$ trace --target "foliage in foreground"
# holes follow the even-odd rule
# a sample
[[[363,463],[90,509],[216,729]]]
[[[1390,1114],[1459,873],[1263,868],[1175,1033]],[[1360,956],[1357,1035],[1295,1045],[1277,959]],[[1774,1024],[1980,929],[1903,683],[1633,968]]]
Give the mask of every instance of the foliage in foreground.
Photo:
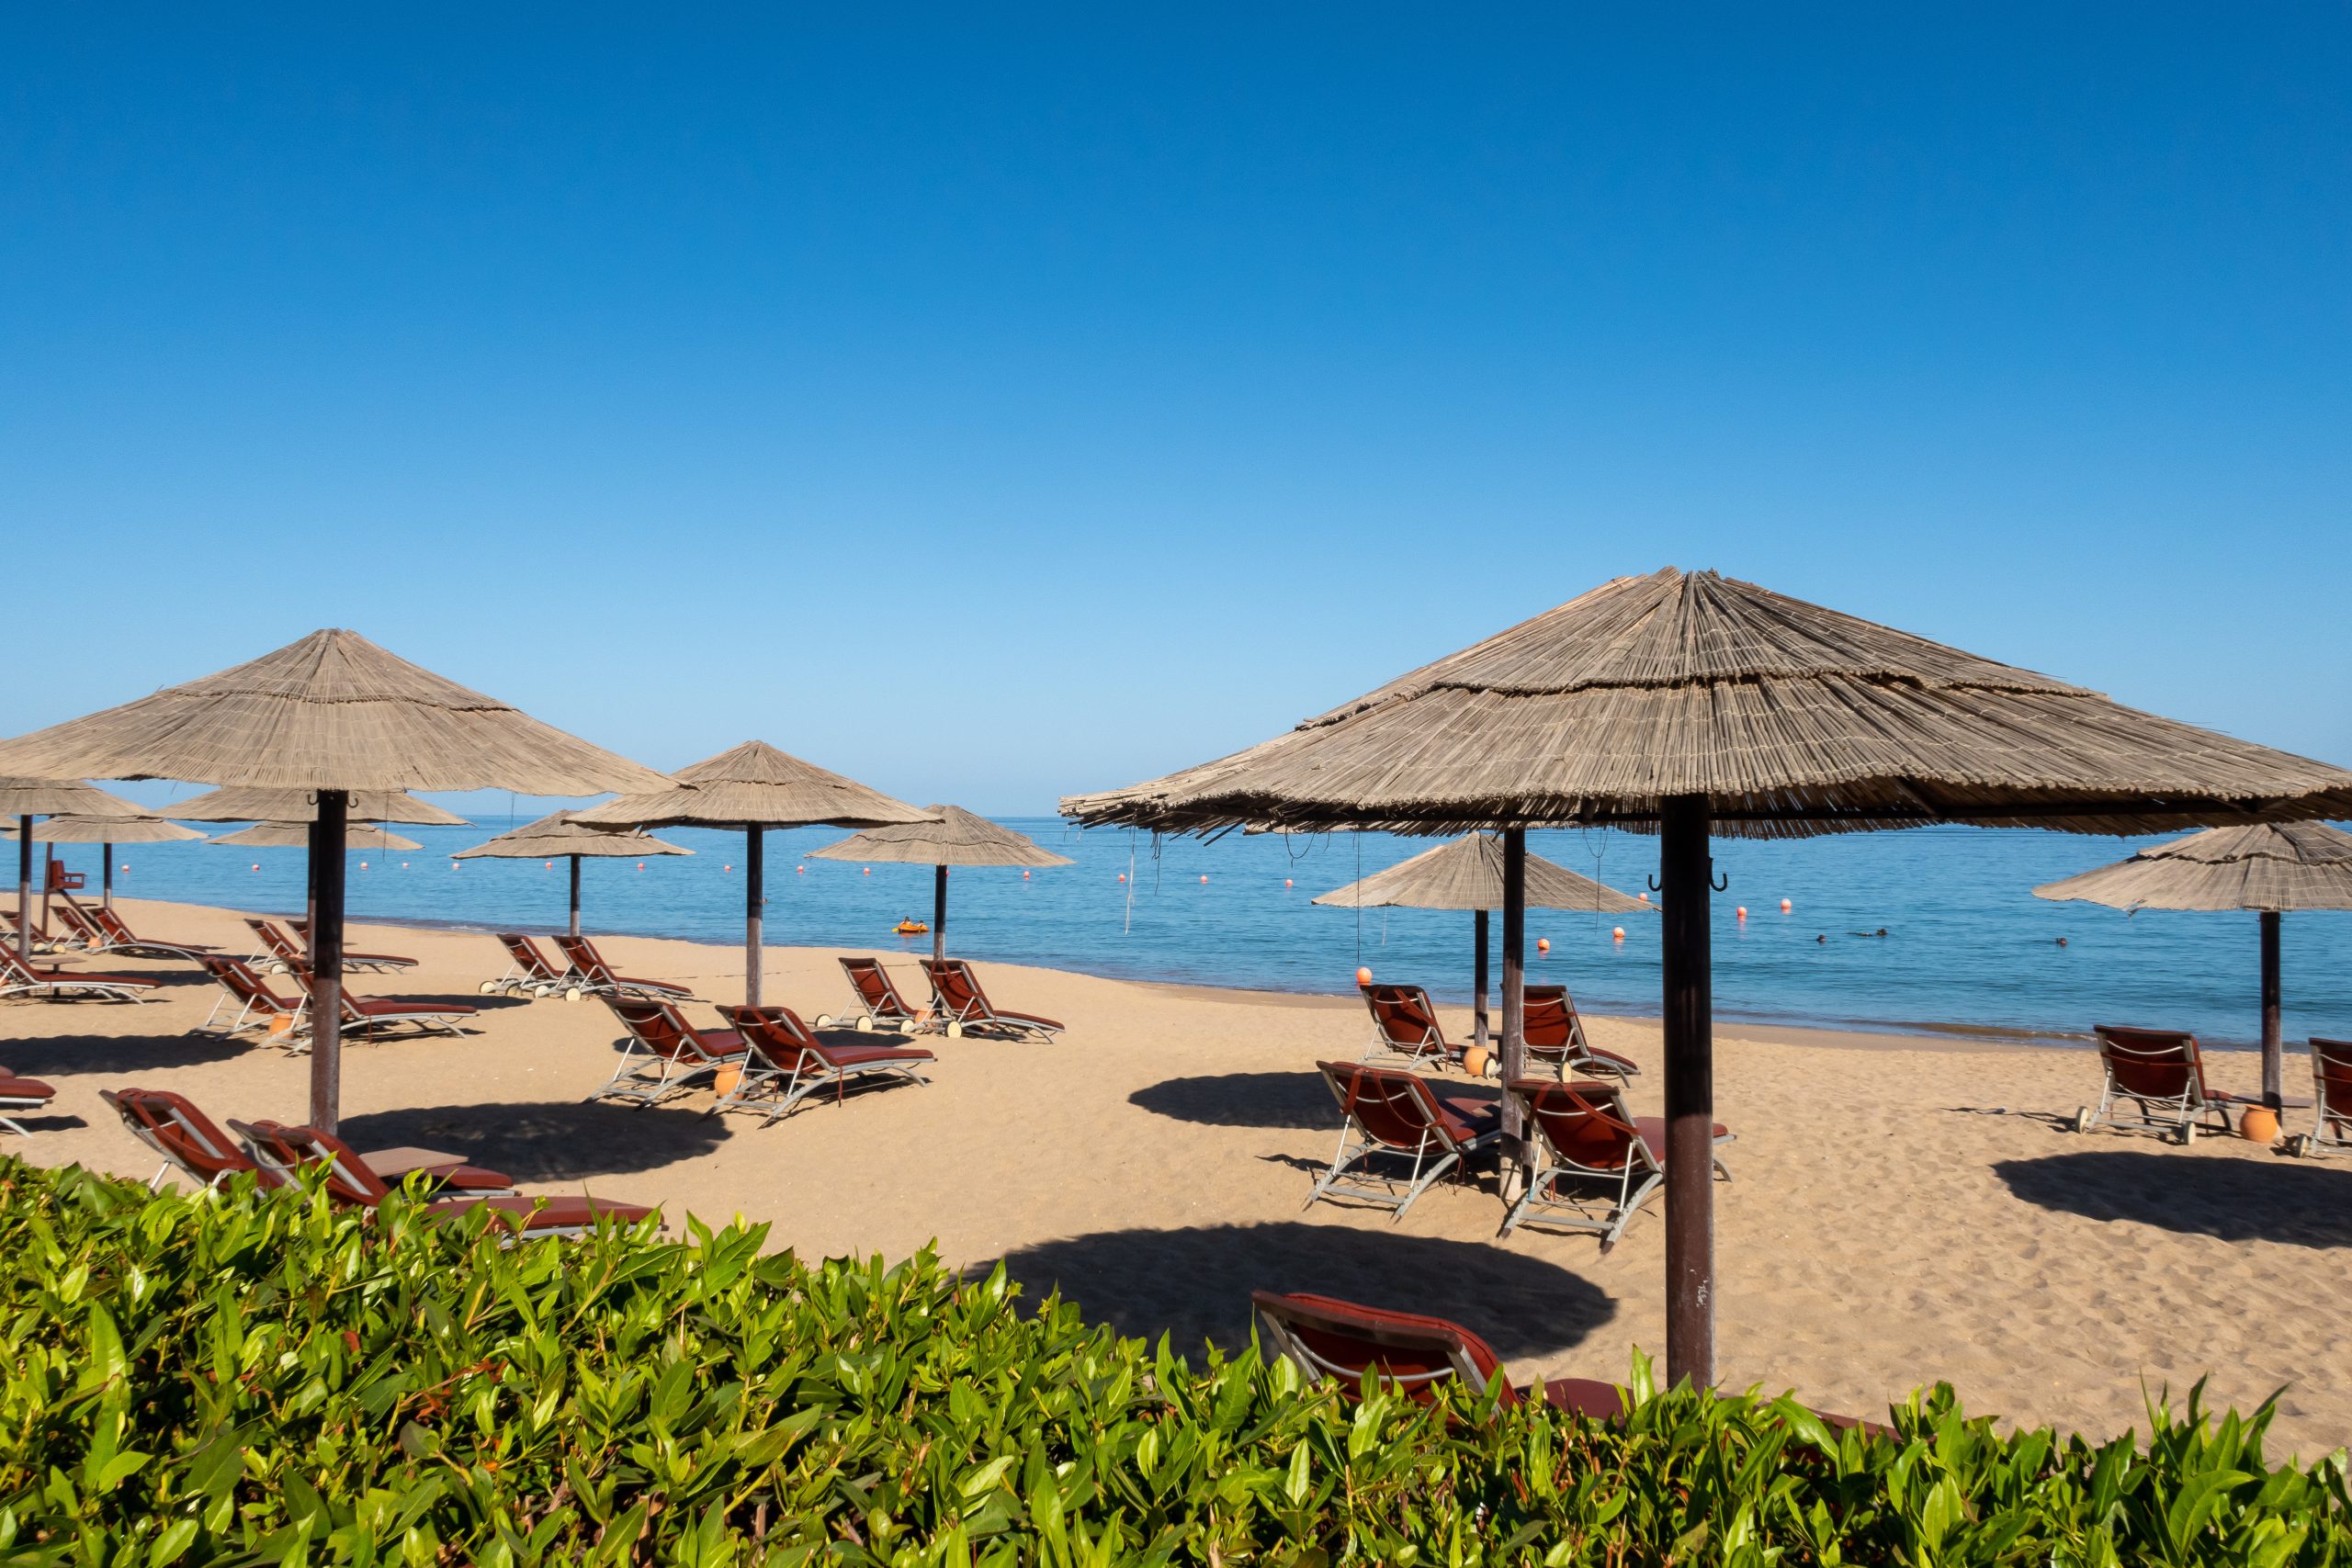
[[[294,1196],[197,1201],[0,1160],[0,1559],[94,1564],[580,1562],[996,1564],[1204,1563],[2352,1563],[2352,1511],[2339,1459],[2305,1472],[2263,1461],[2267,1407],[2247,1419],[2157,1413],[2148,1445],[1995,1434],[1939,1390],[1899,1413],[1900,1440],[1837,1438],[1792,1404],[1650,1393],[1621,1427],[1527,1409],[1494,1413],[1467,1390],[1430,1410],[1376,1395],[1356,1405],[1252,1357],[1195,1364],[1088,1325],[1058,1301],[1022,1314],[1004,1276],[963,1282],[927,1256],[896,1268],[762,1255],[762,1228],[503,1247],[476,1227],[431,1223],[405,1204],[364,1220]]]

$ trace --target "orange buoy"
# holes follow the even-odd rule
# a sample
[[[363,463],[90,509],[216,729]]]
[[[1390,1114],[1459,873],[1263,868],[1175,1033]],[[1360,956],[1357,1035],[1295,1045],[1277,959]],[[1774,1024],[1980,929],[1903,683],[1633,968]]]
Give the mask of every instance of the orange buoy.
[[[806,864],[796,866],[796,874],[805,874],[806,869]]]
[[[640,862],[637,863],[637,869],[641,872],[645,869],[644,863]]]
[[[1612,929],[1612,940],[1623,942],[1625,937],[1625,929],[1621,926]]]
[[[552,870],[552,861],[550,860],[544,863],[543,869]]]
[[[122,863],[119,867],[119,871],[124,873],[128,873],[130,869],[129,863]]]
[[[1127,881],[1125,874],[1119,874],[1117,879],[1119,883],[1124,884]]]
[[[1356,973],[1356,980],[1359,987],[1367,986],[1371,983],[1373,976],[1373,972],[1369,966],[1360,966]]]
[[[1200,883],[1204,885],[1210,880],[1206,874],[1202,874],[1199,879]]]
[[[870,876],[871,873],[871,866],[862,868],[862,874]]]
[[[1293,887],[1295,884],[1293,879],[1286,878],[1284,884],[1285,889]]]
[[[364,871],[369,869],[368,863],[363,861],[358,868]]]
[[[1637,895],[1638,901],[1645,904],[1648,903],[1648,895],[1645,891]]]
[[[1743,921],[1747,919],[1748,911],[1746,906],[1739,906],[1736,909],[1736,918]]]
[[[731,873],[731,863],[723,864],[722,871]]]
[[[1029,871],[1024,869],[1023,873],[1023,876],[1024,880],[1030,879],[1031,874]]]
[[[256,863],[250,867],[253,872],[257,872],[261,869],[260,865]]]
[[[1780,909],[1784,915],[1792,911],[1792,903],[1790,898],[1784,897],[1780,902]]]
[[[1548,953],[1551,946],[1548,938],[1543,938],[1539,937],[1536,943],[1539,953]]]

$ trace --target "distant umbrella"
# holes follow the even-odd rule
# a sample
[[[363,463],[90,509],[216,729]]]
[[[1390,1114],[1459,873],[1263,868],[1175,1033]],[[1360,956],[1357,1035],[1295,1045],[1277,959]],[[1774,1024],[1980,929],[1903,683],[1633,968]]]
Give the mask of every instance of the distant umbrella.
[[[243,829],[211,838],[210,843],[220,847],[307,848],[311,845],[311,822],[262,822]],[[351,820],[342,833],[345,851],[416,851],[422,844],[373,824]]]
[[[245,784],[315,791],[319,837],[311,846],[317,900],[310,943],[317,983],[312,1018],[310,1121],[331,1131],[338,1121],[344,903],[344,839],[351,792],[502,788],[526,794],[567,795],[652,788],[663,776],[399,658],[352,631],[323,629],[250,662],[0,744],[0,772],[50,778],[166,778],[204,784]]]
[[[81,817],[62,815],[51,817],[42,825],[43,835],[50,843],[99,843],[102,867],[102,903],[110,908],[114,867],[112,849],[116,843],[187,841],[203,840],[206,835],[159,818]]]
[[[1317,906],[1354,908],[1396,907],[1474,912],[1475,1039],[1482,1046],[1487,1043],[1490,911],[1505,904],[1505,850],[1498,835],[1482,832],[1464,836],[1423,852],[1382,871],[1310,900]],[[1524,855],[1524,906],[1610,914],[1656,913],[1656,906],[1625,895],[1537,855]]]
[[[2287,911],[2352,910],[2352,836],[2315,822],[2214,829],[2143,850],[2124,861],[2034,888],[2035,896],[2048,899],[2090,901],[2130,911],[2144,908],[2174,910],[2258,912],[2262,1043],[2264,1097],[2274,1110],[2281,1104],[2283,1089],[2280,915]]]
[[[130,818],[143,815],[141,807],[74,777],[61,778],[0,776],[0,817],[17,818],[16,837],[19,842],[18,865],[17,935],[20,959],[29,962],[33,924],[30,899],[35,839],[32,829],[32,818],[66,815]]]
[[[693,852],[633,829],[600,829],[578,824],[572,812],[560,811],[455,853],[454,859],[486,857],[549,861],[560,857],[569,859],[569,934],[580,934],[581,858],[584,857],[636,858],[655,855],[691,855]]]
[[[857,829],[926,819],[924,812],[754,739],[680,771],[661,789],[628,795],[574,814],[573,821],[589,826],[660,828],[693,826],[736,829],[746,832],[746,887],[745,993],[748,1005],[761,1005],[764,839],[766,829],[825,825]]]
[[[314,819],[318,805],[316,790],[279,787],[226,786],[158,808],[172,818],[184,821],[303,822]],[[352,821],[440,826],[466,826],[468,819],[401,791],[350,791],[345,818]]]
[[[932,930],[934,959],[945,958],[947,868],[954,866],[1009,866],[1040,868],[1069,865],[1074,863],[1040,846],[1035,840],[956,806],[934,805],[924,808],[929,820],[870,829],[834,844],[809,852],[813,858],[842,861],[929,864],[934,868],[934,908]]]

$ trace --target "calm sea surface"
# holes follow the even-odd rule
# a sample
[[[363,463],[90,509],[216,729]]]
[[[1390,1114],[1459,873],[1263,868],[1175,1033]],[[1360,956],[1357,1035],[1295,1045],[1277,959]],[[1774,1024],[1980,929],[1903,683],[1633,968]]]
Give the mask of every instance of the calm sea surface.
[[[1715,992],[1719,1016],[1757,1021],[1858,1025],[1940,1022],[2073,1033],[2098,1021],[2182,1025],[2217,1043],[2248,1043],[2258,1033],[2256,916],[2148,911],[2138,915],[2033,898],[2030,886],[2118,859],[2143,841],[1952,828],[1851,835],[1791,843],[1718,842],[1715,867],[1730,887],[1715,900]],[[950,947],[960,954],[1130,977],[1278,990],[1345,993],[1360,962],[1385,978],[1425,983],[1442,1000],[1466,1000],[1471,984],[1471,916],[1441,912],[1311,908],[1308,899],[1427,847],[1381,835],[1228,837],[1213,843],[1073,829],[1056,818],[1005,819],[1077,863],[1050,870],[959,869],[950,878]],[[423,851],[352,853],[349,906],[357,919],[560,930],[564,916],[565,864],[446,858],[511,825],[503,816],[462,829],[403,828]],[[742,836],[683,829],[662,834],[695,856],[583,863],[584,930],[740,942]],[[837,829],[768,835],[769,942],[888,947],[901,915],[930,919],[930,868],[799,860],[805,852],[844,837]],[[1589,1011],[1656,1013],[1660,949],[1655,918],[1531,910],[1528,936],[1551,942],[1531,976],[1566,984]],[[302,852],[183,844],[118,847],[118,890],[127,895],[261,910],[296,910],[302,897]],[[2311,914],[2284,919],[2287,1036],[2352,1035],[2352,915]],[[1631,894],[1656,870],[1656,840],[1609,831],[1532,833],[1532,851]],[[55,852],[74,869],[97,871],[96,848],[63,845]]]

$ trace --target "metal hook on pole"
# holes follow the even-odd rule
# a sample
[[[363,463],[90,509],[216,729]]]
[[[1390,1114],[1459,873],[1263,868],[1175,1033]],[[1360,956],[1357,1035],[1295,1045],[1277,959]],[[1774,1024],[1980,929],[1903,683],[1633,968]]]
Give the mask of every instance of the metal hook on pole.
[[[1720,877],[1716,877],[1711,874],[1709,881],[1712,890],[1718,893],[1727,891],[1728,884],[1728,878],[1727,874]]]

